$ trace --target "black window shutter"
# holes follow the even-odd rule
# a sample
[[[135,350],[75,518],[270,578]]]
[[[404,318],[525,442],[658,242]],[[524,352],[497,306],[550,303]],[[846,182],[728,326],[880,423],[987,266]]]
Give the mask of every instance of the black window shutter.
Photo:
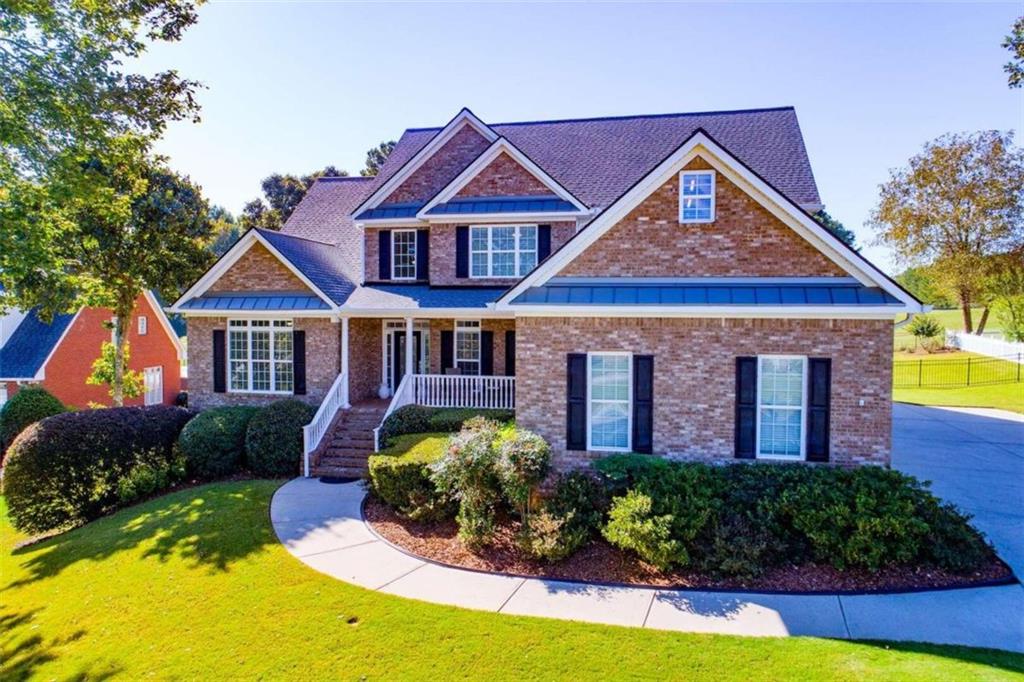
[[[516,346],[516,332],[513,330],[507,330],[505,333],[505,376],[515,376]]]
[[[566,449],[571,450],[585,450],[587,440],[586,436],[587,424],[586,414],[587,410],[587,354],[571,353],[567,355],[567,416]]]
[[[419,280],[429,280],[429,230],[417,230],[416,255],[417,260],[416,267],[416,278]]]
[[[831,360],[827,358],[813,358],[809,359],[808,398],[806,460],[814,462],[828,462],[830,455],[830,403],[831,381]]]
[[[752,459],[756,457],[757,363],[757,357],[736,357],[736,403],[735,426],[735,458]]]
[[[226,333],[224,330],[214,330],[212,339],[213,347],[213,390],[217,393],[224,393],[226,389]]]
[[[391,230],[382,230],[378,233],[379,243],[379,271],[378,275],[380,280],[387,280],[391,279]]]
[[[481,369],[481,375],[490,376],[494,374],[494,340],[493,331],[481,331],[481,347],[480,351]]]
[[[469,278],[469,226],[456,226],[456,278]]]
[[[653,371],[654,357],[650,355],[633,355],[633,418],[632,451],[649,454],[653,452]]]
[[[441,330],[441,373],[443,374],[445,370],[454,367],[454,339],[452,330]]]
[[[306,372],[305,331],[296,329],[293,333],[293,368],[294,386],[293,393],[296,395],[305,395],[307,391],[306,386]]]
[[[538,263],[544,261],[551,253],[551,225],[540,225],[538,229],[538,250],[537,257]]]

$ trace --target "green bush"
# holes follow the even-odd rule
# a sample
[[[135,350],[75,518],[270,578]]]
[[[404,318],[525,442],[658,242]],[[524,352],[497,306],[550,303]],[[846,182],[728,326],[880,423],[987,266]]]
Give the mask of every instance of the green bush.
[[[122,478],[118,482],[118,500],[121,506],[128,505],[169,487],[186,476],[186,466],[184,458],[178,456],[169,461],[158,457],[144,457]]]
[[[678,558],[683,549],[678,541],[672,538],[673,517],[668,514],[657,515],[654,511],[654,506],[651,496],[632,490],[625,495],[614,500],[609,513],[609,521],[604,530],[604,536],[612,544],[620,548],[633,551],[643,560],[663,570],[670,568],[673,564],[678,563]]]
[[[498,436],[497,423],[481,420],[476,424],[468,425],[450,439],[445,456],[431,466],[431,478],[439,490],[458,501],[459,507],[456,518],[459,528],[459,536],[468,547],[475,548],[486,544],[494,534],[496,511],[502,500],[502,488],[497,466],[498,454],[496,443]]]
[[[151,483],[143,480],[148,475],[135,470],[142,464],[170,473],[176,471],[174,445],[180,432],[193,414],[185,409],[167,406],[113,408],[64,413],[46,418],[23,431],[10,447],[4,462],[3,490],[14,526],[25,533],[39,533],[94,519],[121,505],[121,481],[132,476],[139,477],[138,487],[152,493],[158,483],[169,484],[170,477]],[[124,488],[129,498],[132,494],[131,483]]]
[[[260,410],[256,407],[238,406],[214,408],[202,412],[188,423],[179,436],[177,447],[186,464],[188,474],[203,479],[211,479],[230,475],[238,471],[245,459],[245,442],[247,430],[252,417]]]
[[[431,432],[447,432],[452,433],[461,430],[466,422],[474,417],[483,416],[493,421],[504,423],[514,420],[515,414],[513,410],[501,410],[465,408],[436,408],[428,420],[428,427]]]
[[[530,517],[530,521],[522,540],[523,547],[534,557],[553,562],[570,556],[587,543],[601,526],[607,506],[607,497],[600,483],[581,472],[574,472],[560,477],[550,498],[546,500],[540,511]]]
[[[272,403],[261,410],[250,419],[245,438],[246,463],[256,476],[269,477],[294,476],[300,474],[303,451],[303,426],[310,422],[315,413],[315,408],[295,399],[286,399]]]
[[[478,416],[485,416],[494,421],[504,423],[514,419],[514,411],[464,408],[436,408],[417,405],[407,405],[393,412],[382,424],[379,434],[381,446],[388,446],[392,438],[413,433],[435,433],[439,432],[454,433],[460,431],[468,420]]]
[[[44,418],[65,412],[66,408],[57,398],[41,387],[30,386],[21,388],[0,409],[0,454],[6,451],[18,434],[30,425]]]
[[[400,513],[414,520],[439,520],[451,517],[454,512],[454,502],[444,493],[438,491],[430,476],[430,465],[439,460],[446,451],[449,435],[444,433],[410,434],[395,438],[391,447],[368,459],[370,486],[374,493]]]
[[[535,489],[545,478],[550,468],[551,449],[547,442],[535,433],[521,429],[514,429],[500,440],[497,465],[500,479],[506,498],[519,513],[524,525],[529,523],[529,505],[531,496]]]

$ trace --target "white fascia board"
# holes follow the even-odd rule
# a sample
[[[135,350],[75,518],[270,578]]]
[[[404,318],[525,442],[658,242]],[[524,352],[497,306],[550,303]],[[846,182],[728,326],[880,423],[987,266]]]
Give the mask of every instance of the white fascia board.
[[[417,308],[343,308],[339,310],[339,317],[358,318],[362,317],[377,318],[399,318],[410,317],[428,319],[446,319],[450,318],[469,319],[508,319],[514,316],[509,312],[501,312],[489,307],[487,308],[431,308],[427,309]]]
[[[269,318],[332,318],[337,316],[335,310],[290,310],[286,309],[274,310],[220,310],[200,309],[194,310],[186,309],[178,311],[168,309],[169,312],[175,312],[187,318],[197,317],[212,318],[256,318],[260,319]]]
[[[65,339],[68,334],[72,329],[78,318],[84,308],[79,308],[57,341],[53,346],[45,359],[41,364],[33,380],[40,381],[45,380],[45,370],[46,366]]]
[[[456,222],[463,223],[472,222],[478,224],[485,224],[489,225],[496,222],[516,223],[557,222],[574,222],[578,218],[587,214],[583,212],[554,212],[542,213],[506,213],[484,214],[475,213],[469,214],[449,214],[428,216],[424,219],[431,224],[440,224]]]
[[[181,360],[185,359],[185,351],[171,324],[164,310],[160,305],[150,289],[145,289],[144,294],[145,298],[157,317],[161,327],[171,341],[175,348],[178,359]]]
[[[191,314],[195,312],[178,307],[183,303],[204,293],[257,242],[261,244],[276,258],[295,275],[314,293],[329,306],[332,311],[337,309],[336,304],[268,241],[255,229],[251,229],[209,270],[191,287],[168,308],[168,312],[176,314]]]
[[[896,315],[907,312],[904,307],[888,306],[811,306],[791,307],[769,306],[703,306],[697,307],[675,306],[615,306],[551,305],[517,305],[497,310],[513,313],[515,317],[619,317],[686,318],[761,318],[784,319],[894,319]]]
[[[423,227],[424,221],[415,217],[411,218],[368,219],[356,222],[355,225],[360,229],[364,229],[368,227],[374,228],[379,227],[383,228],[396,227]]]
[[[428,159],[466,125],[470,125],[491,143],[499,136],[479,119],[468,109],[468,108],[464,108],[397,172],[353,210],[351,215],[355,216],[365,210],[376,206],[413,173]]]
[[[746,191],[767,209],[834,262],[867,286],[878,286],[903,302],[908,310],[919,312],[923,307],[874,267],[862,267],[848,255],[849,249],[823,227],[791,202],[746,168],[730,154],[702,133],[698,132],[592,221],[585,229],[500,298],[496,305],[501,309],[531,286],[538,286],[555,275],[576,257],[613,227],[638,205],[677,173],[698,154],[716,170]]]
[[[494,141],[489,148],[485,151],[444,188],[435,195],[416,215],[421,219],[428,219],[427,213],[431,208],[452,198],[474,178],[503,153],[507,154],[556,195],[573,204],[579,213],[586,213],[587,207],[504,137]]]

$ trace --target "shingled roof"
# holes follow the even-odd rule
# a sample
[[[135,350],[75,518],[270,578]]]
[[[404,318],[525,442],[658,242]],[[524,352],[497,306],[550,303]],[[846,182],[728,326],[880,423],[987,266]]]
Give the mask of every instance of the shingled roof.
[[[791,106],[779,108],[547,121],[501,123],[488,126],[496,133],[506,138],[567,189],[591,207],[604,207],[616,199],[697,130],[702,129],[793,201],[804,206],[820,205],[820,200],[795,111]],[[406,129],[366,196],[395,173],[439,132],[440,128]]]
[[[51,323],[46,323],[41,319],[38,308],[33,308],[21,321],[19,325],[7,342],[0,350],[0,379],[33,379],[61,338],[65,331],[74,319],[76,313],[55,314]]]

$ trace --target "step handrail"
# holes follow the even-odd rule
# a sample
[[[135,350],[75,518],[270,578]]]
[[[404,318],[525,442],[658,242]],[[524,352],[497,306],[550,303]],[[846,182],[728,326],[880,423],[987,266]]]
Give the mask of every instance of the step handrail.
[[[387,418],[396,410],[412,402],[413,400],[413,374],[405,374],[394,393],[391,401],[381,420],[380,424],[373,430],[374,442],[374,452],[379,452],[380,447],[379,436],[379,432]]]
[[[348,372],[343,372],[338,375],[325,396],[310,423],[303,426],[303,477],[310,477],[310,457],[319,445],[338,411],[349,407],[348,390]]]

